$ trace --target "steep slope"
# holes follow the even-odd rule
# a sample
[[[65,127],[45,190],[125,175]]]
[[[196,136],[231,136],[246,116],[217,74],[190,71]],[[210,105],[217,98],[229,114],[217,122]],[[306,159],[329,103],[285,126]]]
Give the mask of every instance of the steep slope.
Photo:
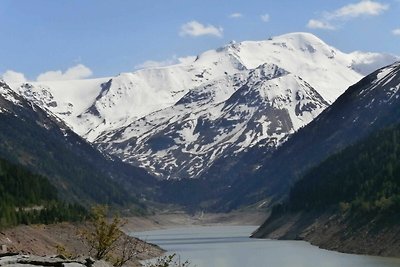
[[[146,69],[109,78],[82,81],[31,83],[13,86],[14,90],[65,121],[75,132],[112,154],[131,164],[143,167],[161,179],[179,179],[218,176],[218,171],[213,171],[214,166],[228,166],[239,159],[245,150],[251,150],[256,146],[267,147],[271,150],[286,140],[289,135],[309,122],[349,86],[359,80],[368,67],[385,62],[390,63],[396,59],[389,55],[358,53],[346,54],[328,45],[314,35],[306,33],[292,33],[260,41],[233,42],[219,49],[207,51],[198,56],[167,67]],[[270,72],[274,69],[283,71],[286,75]],[[227,156],[231,159],[228,165],[224,160]],[[298,104],[304,111],[296,110]]]
[[[236,182],[224,196],[218,206],[229,209],[274,197],[278,197],[287,192],[291,184],[301,176],[304,171],[317,164],[330,155],[357,141],[371,133],[389,125],[399,123],[400,107],[400,63],[396,63],[372,73],[348,89],[343,95],[312,122],[305,127],[301,129],[286,142],[274,153],[264,159],[262,165],[252,177],[243,177]]]
[[[352,70],[351,65],[356,61],[349,55],[343,53],[327,45],[311,34],[297,33],[276,37],[268,41],[232,43],[222,48],[202,54],[192,63],[192,69],[202,65],[210,64],[210,59],[221,58],[213,64],[218,67],[220,62],[230,62],[222,64],[229,71],[220,76],[216,75],[210,76],[210,80],[188,91],[175,105],[152,113],[124,127],[104,133],[94,141],[103,149],[133,164],[141,166],[163,179],[198,178],[212,167],[214,163],[226,157],[239,158],[242,152],[256,145],[273,149],[295,131],[308,123],[344,91],[347,86],[361,78],[360,74]],[[297,103],[308,112],[299,112],[296,108]],[[308,87],[317,92],[310,93]]]
[[[79,201],[86,203],[95,201],[100,203],[123,204],[136,202],[134,195],[147,194],[147,187],[155,181],[143,170],[124,164],[118,160],[104,155],[69,129],[61,120],[44,111],[36,105],[28,101],[11,90],[4,82],[0,82],[0,156],[13,162],[21,164],[33,171],[49,177],[64,199]],[[127,190],[132,190],[129,194]]]
[[[41,107],[44,110],[49,110],[51,114],[53,114],[61,119],[72,129],[81,136],[88,131],[86,124],[77,117],[90,107],[91,103],[93,103],[101,92],[103,84],[107,83],[110,78],[101,78],[99,79],[77,80],[39,82],[34,82],[19,84],[11,84],[10,87],[16,92],[25,98]]]
[[[238,59],[233,56],[229,50],[222,50],[218,52],[214,51],[206,52],[198,57],[170,67],[139,70],[133,73],[123,73],[115,77],[81,81],[72,81],[16,84],[12,86],[15,91],[27,97],[43,107],[50,110],[64,120],[74,131],[91,141],[104,131],[110,131],[124,126],[149,113],[171,106],[191,89],[215,78],[219,78],[229,74],[233,74],[245,68]],[[74,88],[72,92],[67,92],[69,87]],[[74,102],[79,102],[78,106]],[[83,89],[84,93],[79,91]]]
[[[287,136],[309,122],[325,108],[329,105],[310,85],[301,78],[289,73],[275,65],[265,64],[254,70],[249,71],[244,82],[243,75],[232,78],[235,82],[224,90],[214,84],[193,90],[172,107],[149,115],[120,130],[96,140],[105,151],[112,151],[116,155],[133,163],[139,159],[141,166],[150,166],[154,174],[158,175],[162,178],[175,179],[190,177],[196,178],[213,163],[214,159],[218,158],[225,154],[237,155],[249,147],[261,142],[268,146],[273,148],[283,142]],[[235,91],[226,101],[215,104],[212,97],[222,99],[221,91]]]
[[[325,247],[331,248],[340,247],[342,251],[345,250],[353,252],[396,256],[400,255],[399,247],[400,241],[396,236],[399,232],[398,222],[400,207],[400,164],[398,160],[400,153],[400,125],[379,131],[366,139],[337,153],[306,173],[291,189],[288,200],[283,204],[276,206],[270,217],[258,230],[253,236],[258,237],[269,237],[273,236],[281,238],[305,238]],[[317,236],[323,227],[325,234],[323,238]],[[285,222],[292,221],[290,228]],[[315,231],[308,231],[313,228],[319,230]],[[322,220],[325,226],[320,225]]]

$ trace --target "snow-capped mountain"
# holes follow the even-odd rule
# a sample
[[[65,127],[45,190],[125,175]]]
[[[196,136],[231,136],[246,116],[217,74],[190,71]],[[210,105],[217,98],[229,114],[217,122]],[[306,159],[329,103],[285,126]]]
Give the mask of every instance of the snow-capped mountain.
[[[203,53],[192,60],[166,67],[140,70],[132,73],[126,73],[110,78],[79,81],[47,82],[13,85],[14,90],[60,117],[76,132],[101,148],[135,165],[142,166],[161,178],[196,178],[216,160],[229,154],[237,154],[257,144],[274,148],[286,140],[289,135],[308,123],[345,91],[347,87],[361,79],[370,66],[393,63],[397,58],[391,56],[359,52],[346,54],[326,44],[310,33],[292,33],[262,41],[233,42],[221,48]]]
[[[289,191],[294,182],[327,158],[349,146],[355,144],[370,135],[387,127],[399,125],[400,121],[400,61],[372,73],[353,85],[330,106],[322,112],[319,117],[291,136],[291,138],[280,147],[269,157],[263,159],[258,170],[236,180],[220,201],[214,208],[222,210],[227,209],[234,209],[242,205],[247,205],[257,203],[268,203],[274,196],[278,200]]]
[[[217,81],[192,90],[175,105],[144,117],[123,128],[104,135],[95,140],[104,150],[111,151],[116,155],[132,163],[139,162],[141,166],[145,166],[150,169],[152,173],[160,177],[177,179],[186,177],[195,178],[212,165],[214,160],[228,153],[235,155],[261,142],[270,147],[274,148],[286,139],[288,135],[309,122],[325,108],[329,105],[318,92],[300,77],[294,75],[275,65],[264,64],[244,75],[236,75],[232,77],[226,77],[227,81]],[[216,103],[212,100],[223,96],[216,97],[217,93],[226,92],[230,96],[227,100]],[[217,84],[223,84],[226,88],[221,88]]]

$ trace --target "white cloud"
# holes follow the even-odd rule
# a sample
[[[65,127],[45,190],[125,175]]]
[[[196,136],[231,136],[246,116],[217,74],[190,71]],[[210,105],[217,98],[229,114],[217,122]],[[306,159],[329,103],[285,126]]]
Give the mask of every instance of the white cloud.
[[[23,83],[27,81],[23,73],[20,73],[12,70],[8,70],[2,75],[2,79],[7,83]]]
[[[333,30],[336,28],[328,22],[320,21],[321,20],[310,19],[307,25],[308,28],[313,29],[318,29]]]
[[[38,81],[69,80],[88,78],[92,75],[92,71],[87,67],[81,64],[68,68],[65,72],[59,71],[61,70],[55,71],[49,71],[39,74],[36,80]],[[0,76],[6,83],[21,83],[28,82],[24,74],[12,70],[8,70]]]
[[[64,73],[60,70],[54,71],[48,71],[39,75],[38,74],[37,81],[43,81],[64,80],[70,80],[81,79],[90,77],[93,73],[92,73],[91,69],[90,69],[82,64],[78,64],[78,65],[68,68]]]
[[[268,14],[263,14],[265,15],[261,15],[260,17],[262,21],[267,22],[270,20],[270,15]]]
[[[400,36],[400,28],[399,28],[392,30],[392,34],[398,36]]]
[[[218,27],[208,24],[210,25],[204,25],[196,21],[191,21],[181,26],[180,36],[190,36],[195,37],[207,35],[219,37],[222,37],[223,33],[223,29],[222,27]]]
[[[369,0],[365,0],[358,3],[352,4],[347,5],[340,8],[333,12],[327,14],[327,18],[332,19],[341,18],[345,19],[352,18],[356,18],[362,16],[377,16],[381,14],[385,11],[389,9],[389,5],[374,1]]]
[[[236,12],[238,13],[233,13],[228,16],[231,18],[236,18],[234,19],[238,18],[242,18],[243,16],[243,14]]]
[[[389,9],[389,5],[375,1],[371,0],[362,0],[361,2],[346,5],[336,10],[328,12],[325,12],[322,19],[310,19],[307,25],[308,28],[317,29],[322,29],[331,30],[337,28],[331,23],[340,20],[347,20],[354,19],[360,17],[376,16],[380,15],[384,12]]]

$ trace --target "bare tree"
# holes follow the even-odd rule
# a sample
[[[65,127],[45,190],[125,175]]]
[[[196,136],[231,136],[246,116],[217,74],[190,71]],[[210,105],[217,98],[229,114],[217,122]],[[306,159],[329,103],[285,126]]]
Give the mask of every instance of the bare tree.
[[[94,258],[98,260],[106,258],[109,254],[112,251],[117,247],[118,241],[124,234],[120,229],[124,224],[124,223],[119,216],[114,216],[110,222],[107,217],[107,207],[101,206],[94,206],[92,210],[89,230],[83,231],[82,235],[88,244],[90,248],[90,253],[94,253]]]
[[[116,267],[120,267],[131,261],[138,259],[139,254],[144,253],[146,250],[146,243],[142,242],[138,239],[125,235],[122,239],[119,247],[120,249],[119,257],[117,258],[113,261],[113,265]]]
[[[120,230],[126,223],[117,214],[111,219],[107,217],[107,207],[101,206],[94,206],[92,210],[91,218],[89,227],[81,233],[81,235],[90,248],[89,253],[97,260],[105,259],[113,263],[114,267],[121,267],[127,265],[128,263],[139,259],[139,255],[147,251],[147,244],[136,238],[128,236]],[[148,266],[149,267],[188,267],[189,265],[188,261],[181,263],[179,258],[176,260],[176,254],[165,256],[157,259],[156,263]]]

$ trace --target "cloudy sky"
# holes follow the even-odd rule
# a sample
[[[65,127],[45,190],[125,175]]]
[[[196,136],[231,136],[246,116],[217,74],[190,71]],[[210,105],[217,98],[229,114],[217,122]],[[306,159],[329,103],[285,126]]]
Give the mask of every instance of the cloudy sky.
[[[180,58],[222,46],[232,40],[262,40],[272,36],[298,31],[314,33],[326,42],[346,52],[358,50],[390,53],[400,55],[400,0],[305,0],[301,1],[289,0],[272,1],[262,0],[125,0],[0,0],[0,76],[9,81],[36,80],[60,80],[107,76],[152,66],[160,66],[177,62]]]

